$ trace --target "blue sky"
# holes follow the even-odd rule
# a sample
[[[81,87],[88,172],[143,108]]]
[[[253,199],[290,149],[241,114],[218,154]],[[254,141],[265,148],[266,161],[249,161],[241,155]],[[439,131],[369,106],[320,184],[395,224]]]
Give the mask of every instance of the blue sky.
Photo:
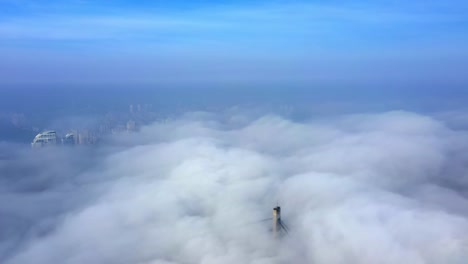
[[[445,83],[452,85],[464,85],[468,80],[463,74],[468,64],[468,1],[417,0],[413,1],[181,1],[99,1],[73,0],[55,1],[0,0],[0,59],[0,83],[113,83],[139,83],[253,82],[300,83],[306,85],[334,82],[350,82],[374,84],[391,82],[412,84]]]

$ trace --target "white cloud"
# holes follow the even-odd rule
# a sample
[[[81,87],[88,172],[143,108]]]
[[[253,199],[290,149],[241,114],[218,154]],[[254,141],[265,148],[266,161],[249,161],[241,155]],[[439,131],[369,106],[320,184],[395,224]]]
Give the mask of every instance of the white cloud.
[[[63,176],[60,182],[78,182],[79,190],[69,189],[81,202],[69,206],[52,225],[51,231],[40,234],[34,232],[47,218],[56,219],[54,214],[31,221],[29,229],[3,262],[8,264],[27,263],[315,263],[463,263],[467,256],[468,213],[466,195],[467,133],[453,130],[431,117],[405,112],[391,112],[379,114],[355,115],[326,120],[297,123],[274,115],[251,119],[234,115],[221,118],[216,114],[194,114],[165,123],[154,124],[133,135],[115,138],[108,149],[97,151],[101,158],[83,172],[68,168],[81,167],[71,162],[62,169],[74,172]],[[274,240],[270,232],[271,222],[257,222],[270,216],[272,207],[279,201],[282,207],[284,220],[292,232],[280,240]],[[30,215],[31,205],[9,209],[8,216],[22,212]],[[68,192],[62,192],[54,203],[61,204],[68,200]],[[13,202],[27,194],[16,193],[11,198]],[[44,192],[56,193],[56,183]],[[58,206],[36,202],[45,208]],[[23,160],[15,161],[23,166],[29,162]],[[51,168],[42,168],[45,176]],[[80,158],[68,155],[65,160]],[[6,208],[0,203],[0,213]],[[7,242],[0,240],[0,248]]]

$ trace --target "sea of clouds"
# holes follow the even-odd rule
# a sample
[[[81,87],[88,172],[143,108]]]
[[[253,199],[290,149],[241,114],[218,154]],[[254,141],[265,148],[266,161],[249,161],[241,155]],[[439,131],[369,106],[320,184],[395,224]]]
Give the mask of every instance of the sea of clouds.
[[[50,148],[35,151],[7,143],[0,143],[0,263],[10,264],[93,263],[146,263],[150,264],[189,263],[257,263],[373,264],[398,263],[465,263],[468,258],[468,131],[452,128],[443,119],[409,112],[398,111],[382,113],[351,115],[297,122],[275,115],[256,117],[238,113],[190,113],[177,119],[144,127],[138,133],[117,135],[109,138],[98,147]],[[272,233],[272,221],[262,221],[272,217],[272,208],[278,204],[282,206],[282,218],[289,228],[289,233],[274,239]]]

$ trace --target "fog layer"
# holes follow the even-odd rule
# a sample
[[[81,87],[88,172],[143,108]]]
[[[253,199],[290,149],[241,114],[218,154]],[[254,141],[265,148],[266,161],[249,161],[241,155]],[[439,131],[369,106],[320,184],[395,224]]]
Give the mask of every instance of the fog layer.
[[[298,123],[276,116],[253,118],[243,114],[190,113],[178,119],[145,127],[138,133],[115,136],[96,149],[54,148],[33,151],[6,144],[0,145],[0,262],[8,264],[93,263],[314,263],[318,264],[353,263],[466,263],[468,256],[468,132],[447,127],[443,120],[408,112],[389,112],[376,114],[355,115]],[[282,218],[291,231],[274,240],[271,230],[271,221],[261,221],[271,217],[271,209],[278,204],[282,206]]]

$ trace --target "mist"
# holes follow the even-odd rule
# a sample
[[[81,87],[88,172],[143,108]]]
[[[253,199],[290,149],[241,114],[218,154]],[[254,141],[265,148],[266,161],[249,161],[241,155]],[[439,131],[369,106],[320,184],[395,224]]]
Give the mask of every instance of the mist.
[[[97,147],[49,148],[32,151],[19,145],[0,143],[0,262],[8,264],[28,263],[333,263],[464,263],[468,256],[468,167],[468,134],[461,118],[449,118],[449,114],[436,116],[400,111],[345,115],[296,121],[274,114],[259,115],[243,111],[231,111],[226,113],[192,112],[166,122],[159,122],[143,127],[138,133],[113,135]],[[275,239],[272,234],[271,218],[272,208],[279,204],[282,208],[282,218],[289,228],[289,233]]]

